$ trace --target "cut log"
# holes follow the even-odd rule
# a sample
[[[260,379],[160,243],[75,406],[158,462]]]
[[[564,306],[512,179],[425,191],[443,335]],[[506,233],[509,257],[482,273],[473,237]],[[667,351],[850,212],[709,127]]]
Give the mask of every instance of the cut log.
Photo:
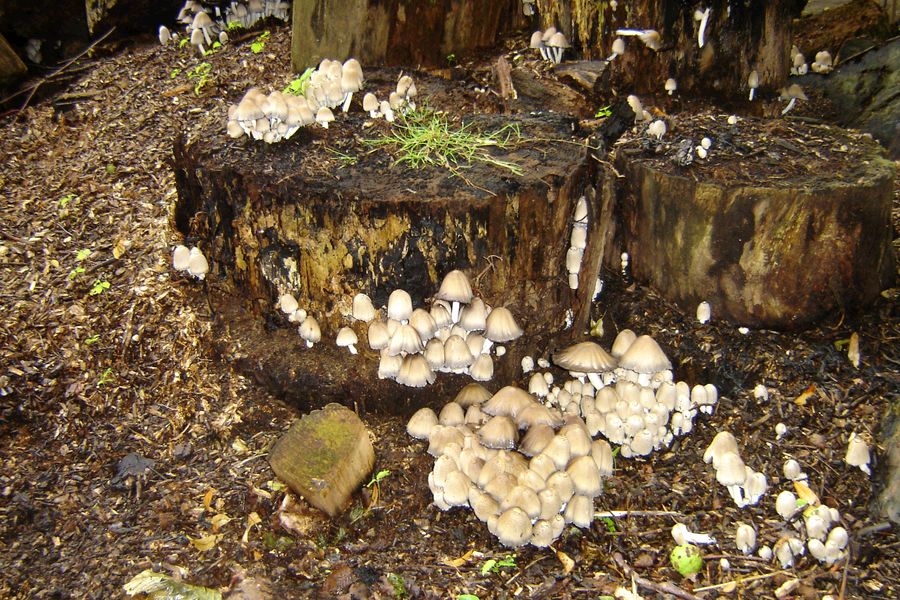
[[[397,165],[383,149],[354,145],[360,135],[375,139],[388,126],[382,121],[362,134],[360,113],[351,112],[323,130],[304,132],[305,140],[272,145],[228,140],[223,132],[212,132],[192,144],[176,143],[175,162],[179,198],[175,213],[176,226],[210,258],[212,287],[227,280],[243,299],[241,316],[278,325],[278,346],[250,340],[230,346],[250,372],[273,383],[269,388],[306,405],[362,398],[375,410],[387,398],[400,407],[410,397],[428,401],[431,393],[376,379],[378,353],[368,350],[364,325],[352,324],[360,340],[358,356],[333,346],[339,327],[349,324],[353,295],[363,291],[382,307],[394,289],[408,290],[415,306],[426,306],[446,273],[455,268],[466,271],[478,296],[491,306],[507,306],[527,334],[509,345],[507,354],[494,360],[495,378],[508,380],[518,372],[520,358],[536,349],[547,352],[585,328],[603,249],[594,189],[595,163],[580,140],[572,136],[577,122],[555,114],[511,119],[479,116],[468,121],[469,131],[489,133],[512,126],[519,132],[510,148],[487,148],[489,162],[477,160],[454,169]],[[579,289],[571,290],[565,264],[576,203],[584,195],[589,203],[589,225]],[[274,304],[280,293],[291,292],[321,325],[322,342],[308,350]],[[456,389],[469,382],[461,376],[438,374],[438,382],[450,379]],[[225,338],[239,338],[244,327],[225,323]],[[359,161],[347,167],[330,148]],[[448,83],[417,81],[420,90]],[[515,165],[516,173],[498,165],[501,161]]]
[[[449,56],[492,46],[499,35],[520,26],[518,0],[440,0],[425,2],[358,0],[295,0],[293,10],[292,33],[292,64],[295,71],[301,72],[306,68],[315,66],[324,58],[343,60],[353,55],[365,66],[372,64],[395,66],[445,66]]]
[[[894,168],[871,138],[830,127],[815,127],[781,121],[743,120],[733,127],[726,126],[724,114],[679,118],[678,129],[661,142],[634,135],[617,150],[616,166],[627,178],[621,206],[624,246],[630,254],[634,277],[648,282],[691,314],[703,299],[711,304],[714,318],[726,318],[753,328],[797,329],[838,311],[856,312],[870,302],[895,279],[890,216]],[[704,136],[712,140],[707,160],[697,158],[695,147]]]
[[[26,66],[5,39],[0,33],[0,87],[9,84],[24,76],[27,71]]]
[[[758,72],[761,88],[776,89],[781,87],[789,72],[788,60],[791,41],[791,18],[798,16],[805,2],[778,0],[767,2],[736,3],[717,0],[702,4],[669,2],[665,0],[642,0],[638,2],[617,2],[615,9],[612,2],[582,2],[571,0],[536,0],[542,28],[554,25],[563,31],[572,43],[574,54],[586,59],[605,59],[612,54],[611,49],[618,29],[656,30],[660,36],[659,49],[652,49],[634,37],[626,37],[626,53],[613,61],[610,68],[611,84],[622,94],[663,94],[663,83],[671,76],[677,80],[679,93],[738,96],[745,90],[748,75],[754,69]],[[697,43],[701,22],[693,17],[696,8],[709,8],[710,12],[705,27],[703,48]]]
[[[179,0],[131,0],[127,1],[117,0],[85,0],[85,9],[88,29],[91,35],[100,35],[115,26],[117,36],[143,33],[156,30],[160,24],[167,24],[173,21],[183,3]]]

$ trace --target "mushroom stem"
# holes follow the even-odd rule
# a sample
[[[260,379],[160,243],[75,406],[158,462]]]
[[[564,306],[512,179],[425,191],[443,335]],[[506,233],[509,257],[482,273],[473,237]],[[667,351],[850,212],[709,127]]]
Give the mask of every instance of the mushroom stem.
[[[746,506],[747,502],[743,497],[741,485],[732,485],[727,487],[730,494],[735,503],[738,507],[742,507]]]
[[[347,347],[350,353],[354,355],[358,354],[358,352],[354,344],[351,344],[348,346]]]
[[[703,11],[702,16],[699,27],[698,34],[698,44],[699,48],[703,49],[705,42],[705,32],[710,14],[711,12],[711,8],[707,8],[707,9]]]
[[[784,115],[788,113],[794,106],[796,102],[796,98],[792,97],[786,106],[783,110],[781,114]]]
[[[755,88],[751,88],[749,94],[749,100],[752,101],[754,100],[755,94]]]
[[[457,301],[453,301],[451,307],[451,320],[453,323],[457,323],[459,319],[460,309],[461,304]]]
[[[312,348],[314,345],[315,344],[311,341],[307,340],[306,342],[306,346],[309,348]]]
[[[208,46],[212,46],[212,41],[210,37],[208,32],[208,28],[203,27],[201,30],[203,34],[205,40]]]
[[[342,112],[346,113],[349,109],[352,100],[353,94],[353,92],[348,92],[345,97],[345,99],[342,106]]]
[[[600,374],[598,373],[588,373],[587,377],[596,390],[598,390],[604,387],[604,383]]]

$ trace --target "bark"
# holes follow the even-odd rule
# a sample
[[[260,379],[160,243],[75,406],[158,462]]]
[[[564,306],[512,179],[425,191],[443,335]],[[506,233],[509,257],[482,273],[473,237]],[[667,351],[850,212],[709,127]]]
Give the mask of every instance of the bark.
[[[605,59],[611,55],[611,47],[618,28],[657,30],[662,38],[658,52],[648,48],[634,37],[626,37],[626,53],[611,63],[611,81],[615,90],[623,94],[662,94],[665,79],[675,77],[680,93],[734,96],[744,91],[749,72],[757,70],[762,88],[777,89],[784,83],[789,71],[789,51],[791,43],[791,18],[798,15],[804,3],[796,0],[752,1],[748,3],[736,3],[717,0],[707,3],[679,3],[662,0],[645,0],[641,2],[618,2],[614,11],[608,2],[580,2],[573,0],[537,0],[541,29],[553,25],[563,31],[583,59]],[[699,22],[693,18],[695,9],[711,8],[703,49],[698,46]]]
[[[26,66],[0,33],[0,86],[6,85],[13,82],[24,75],[27,71]]]
[[[149,32],[155,32],[160,24],[169,24],[173,21],[179,10],[184,3],[179,0],[85,0],[85,7],[88,29],[91,35],[100,35],[115,26],[117,36],[132,34],[145,34]]]
[[[447,56],[494,46],[497,37],[521,24],[518,0],[437,0],[426,2],[359,0],[296,0],[293,7],[292,64],[295,71],[302,72],[305,68],[317,65],[323,58],[344,59],[354,55],[363,65],[378,64],[384,66],[439,66],[447,63]]]

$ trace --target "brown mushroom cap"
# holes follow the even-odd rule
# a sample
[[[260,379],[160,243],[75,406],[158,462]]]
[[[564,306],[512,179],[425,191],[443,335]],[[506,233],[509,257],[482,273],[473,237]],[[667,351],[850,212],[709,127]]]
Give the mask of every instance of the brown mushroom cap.
[[[541,512],[541,503],[536,492],[527,486],[519,485],[515,485],[502,500],[500,504],[500,510],[505,511],[513,507],[518,507],[524,511],[529,517],[529,519],[537,519]]]
[[[599,472],[597,465],[591,456],[583,456],[573,459],[566,470],[569,474],[572,480],[576,493],[585,496],[592,498],[601,494],[603,490]]]
[[[528,428],[526,433],[522,438],[519,445],[519,450],[524,456],[532,457],[541,453],[552,440],[556,434],[554,430],[549,424],[537,424]]]
[[[593,521],[594,514],[593,499],[586,496],[576,494],[570,500],[566,507],[564,514],[565,520],[579,527],[588,528]]]

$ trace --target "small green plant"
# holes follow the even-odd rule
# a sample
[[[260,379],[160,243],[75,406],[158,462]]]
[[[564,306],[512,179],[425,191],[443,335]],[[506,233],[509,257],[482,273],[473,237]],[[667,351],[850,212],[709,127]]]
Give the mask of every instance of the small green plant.
[[[283,93],[298,96],[305,95],[306,89],[314,69],[308,67],[299,77],[294,79],[283,89]]]
[[[178,77],[178,75],[183,71],[179,68],[174,68],[170,71],[169,75],[170,79],[174,79]]]
[[[95,334],[85,339],[84,343],[86,344],[84,345],[92,345],[98,342],[100,338],[100,334]]]
[[[263,32],[251,43],[250,47],[251,51],[255,54],[259,54],[263,51],[270,36],[270,32],[268,30]]]
[[[292,538],[285,536],[279,536],[269,530],[263,534],[262,541],[264,547],[271,551],[284,552],[293,546],[295,542]]]
[[[98,380],[97,386],[100,387],[109,383],[114,379],[113,370],[110,366],[103,371]]]
[[[383,480],[391,474],[391,470],[384,469],[379,471],[378,471],[366,485],[368,487],[376,486]]]
[[[194,92],[196,96],[199,96],[204,87],[208,84],[212,71],[212,65],[207,62],[202,62],[188,70],[187,74],[190,79],[195,81]]]
[[[72,281],[85,272],[85,268],[79,264],[74,267],[69,273],[66,280]],[[75,259],[76,263],[80,263],[87,259],[91,254],[91,250],[87,249],[80,249],[77,253]]]
[[[179,47],[180,49],[185,47],[186,46],[190,43],[189,37],[183,37],[179,42]]]
[[[481,573],[484,577],[490,573],[498,573],[500,569],[509,568],[515,568],[517,567],[515,559],[517,555],[511,554],[500,560],[492,559],[487,560],[482,566]]]
[[[392,585],[395,597],[400,598],[408,598],[409,593],[406,587],[404,579],[400,575],[393,573],[388,573],[387,578]]]
[[[77,200],[79,197],[75,194],[69,193],[60,198],[58,202],[59,208],[63,209],[67,208],[68,204],[74,200]]]
[[[608,117],[612,115],[612,110],[610,105],[608,105],[603,107],[599,108],[595,115],[595,118],[604,118]]]
[[[101,294],[110,288],[110,282],[106,280],[102,279],[98,279],[94,281],[88,295],[95,296]]]
[[[111,177],[116,175],[117,171],[116,165],[112,163],[108,163],[105,167],[105,169],[106,175]]]
[[[457,596],[457,600],[480,600],[480,599],[477,595],[471,594],[460,594]]]
[[[394,125],[390,133],[379,138],[363,140],[365,144],[373,148],[392,148],[396,154],[395,163],[404,163],[415,169],[431,166],[446,168],[456,175],[463,176],[459,170],[478,161],[508,170],[517,175],[523,175],[523,169],[514,163],[498,159],[487,152],[489,148],[509,148],[522,138],[517,124],[508,124],[495,131],[487,133],[477,131],[469,124],[452,125],[444,113],[426,109],[420,109],[401,117]]]
[[[451,53],[446,56],[446,59],[448,66],[452,66],[457,63],[456,62],[456,57],[454,53]]]
[[[603,517],[601,520],[604,524],[608,532],[615,533],[617,530],[615,523],[613,519],[609,517]]]
[[[203,56],[207,56],[215,54],[222,48],[222,44],[218,41],[215,41],[209,49],[202,52]]]
[[[235,31],[241,29],[243,29],[243,25],[238,21],[231,21],[227,23],[226,28],[229,31]]]

